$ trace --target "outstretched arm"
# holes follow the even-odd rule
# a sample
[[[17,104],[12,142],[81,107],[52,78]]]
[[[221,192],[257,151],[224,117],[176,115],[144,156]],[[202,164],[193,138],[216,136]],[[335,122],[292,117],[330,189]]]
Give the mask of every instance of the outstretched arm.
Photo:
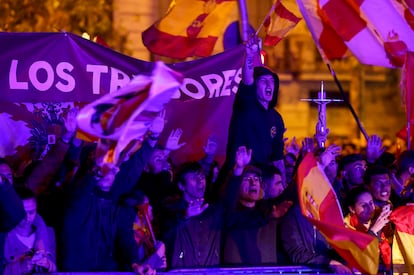
[[[257,36],[253,36],[246,42],[245,49],[245,58],[242,71],[242,80],[245,85],[252,85],[254,81],[254,77],[253,77],[255,58],[257,58],[259,51],[259,39]]]

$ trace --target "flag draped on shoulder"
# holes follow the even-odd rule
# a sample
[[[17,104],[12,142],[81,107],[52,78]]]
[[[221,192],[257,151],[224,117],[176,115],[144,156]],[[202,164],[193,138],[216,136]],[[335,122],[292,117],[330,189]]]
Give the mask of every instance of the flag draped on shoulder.
[[[173,0],[171,3],[166,15],[142,33],[142,39],[144,44],[152,53],[172,58],[183,59],[189,57],[205,57],[211,55],[218,38],[223,35],[228,25],[234,21],[238,21],[238,4],[237,0]]]
[[[326,176],[313,155],[314,154],[308,153],[301,163],[298,169],[298,184],[299,200],[301,207],[302,213],[324,236],[329,244],[345,259],[350,267],[355,268],[365,274],[377,274],[379,263],[378,240],[370,235],[350,229],[345,227],[343,220],[342,212],[333,189]]]
[[[413,50],[414,46],[413,11],[410,7],[408,1],[399,0],[370,1],[366,0],[297,0],[300,9],[316,43],[323,52],[322,54],[328,60],[342,57],[346,55],[347,49],[363,64],[387,67],[402,67],[405,55],[408,50]]]
[[[182,75],[170,69],[161,62],[157,62],[151,75],[139,75],[133,78],[130,83],[116,91],[101,98],[85,106],[80,112],[77,117],[79,129],[84,133],[93,137],[112,141],[110,150],[105,157],[105,162],[111,163],[117,165],[124,160],[124,153],[132,147],[139,148],[149,127],[153,121],[165,107],[172,97],[178,90],[183,80]]]
[[[281,0],[276,0],[273,5],[271,9],[271,14],[265,19],[264,26],[266,30],[266,35],[264,41],[264,45],[269,46],[274,46],[281,40],[285,37],[290,30],[294,28],[301,19],[301,18],[296,15],[299,11],[294,12],[286,7]]]
[[[414,243],[414,208],[413,204],[408,206],[402,206],[396,209],[391,213],[390,217],[390,221],[394,223],[395,227],[394,235],[397,243],[392,246],[397,245],[403,257],[406,266],[408,270],[408,274],[414,274],[414,249],[413,251]]]

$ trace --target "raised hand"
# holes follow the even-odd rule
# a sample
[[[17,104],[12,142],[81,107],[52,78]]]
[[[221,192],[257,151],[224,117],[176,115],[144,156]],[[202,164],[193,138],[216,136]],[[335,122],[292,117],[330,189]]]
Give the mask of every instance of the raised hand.
[[[217,150],[217,137],[213,135],[212,135],[208,137],[207,142],[205,146],[203,146],[203,149],[206,155],[209,156],[214,156]]]
[[[252,150],[251,149],[247,150],[248,149],[244,146],[240,146],[236,152],[235,159],[234,175],[239,176],[241,175],[243,170],[250,162],[252,154]]]
[[[166,142],[165,149],[171,151],[177,150],[186,144],[185,142],[183,143],[179,143],[179,141],[181,137],[183,132],[181,128],[177,128],[177,129],[171,131],[171,132]]]
[[[164,128],[165,123],[165,119],[166,111],[164,110],[160,112],[159,116],[156,117],[149,128],[150,133],[152,138],[158,138],[162,132]]]
[[[296,140],[296,139],[295,135],[289,143],[286,143],[286,153],[290,153],[298,157],[300,151],[300,147]]]
[[[321,153],[319,160],[320,160],[320,164],[324,167],[328,166],[331,162],[336,160],[336,157],[340,155],[341,153],[341,147],[337,145],[333,144],[329,146],[328,146],[325,151]]]
[[[381,155],[385,150],[385,149],[382,145],[382,139],[377,135],[372,135],[369,139],[367,143],[366,153],[367,161],[370,163],[374,163]]]
[[[378,233],[389,221],[389,217],[391,213],[392,212],[389,204],[387,204],[387,205],[383,207],[381,212],[380,214],[373,225],[370,227],[370,231],[374,233],[374,234],[378,234]]]
[[[208,203],[204,203],[204,198],[197,198],[199,199],[191,200],[188,204],[188,206],[185,215],[186,218],[188,218],[199,215],[200,214],[208,207]]]
[[[68,112],[66,118],[63,118],[64,124],[64,125],[66,132],[74,133],[76,131],[77,125],[77,118],[76,120],[79,111],[78,107],[73,107],[75,108],[71,108]]]
[[[313,152],[314,150],[314,139],[312,138],[306,137],[302,142],[302,154],[305,155],[310,152]]]
[[[77,128],[77,117],[79,110],[77,107],[73,107],[75,108],[71,108],[68,112],[66,118],[63,118],[63,119],[65,130],[61,138],[65,143],[67,143],[71,140],[75,133]]]

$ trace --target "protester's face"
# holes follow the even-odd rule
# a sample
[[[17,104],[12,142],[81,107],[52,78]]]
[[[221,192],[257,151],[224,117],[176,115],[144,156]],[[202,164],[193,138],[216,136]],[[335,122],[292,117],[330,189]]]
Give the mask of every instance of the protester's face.
[[[266,183],[266,187],[265,196],[268,198],[275,198],[277,197],[283,192],[284,188],[284,187],[281,176],[277,174],[274,174],[271,179],[267,182]]]
[[[163,150],[160,150],[158,149],[154,151],[150,160],[148,163],[148,167],[149,166],[152,173],[156,174],[161,172],[165,166],[166,159]]]
[[[364,160],[360,160],[347,165],[345,168],[347,181],[352,186],[350,187],[361,185],[363,184],[363,177],[366,170],[366,163]]]
[[[110,191],[111,188],[115,179],[115,177],[119,170],[119,168],[115,166],[109,167],[110,166],[105,166],[105,167],[99,170],[95,177],[96,177],[97,181],[97,185],[101,190],[106,192]]]
[[[391,184],[390,179],[388,174],[383,174],[379,175],[375,175],[371,176],[370,183],[370,189],[373,196],[375,200],[380,201],[386,202],[389,200],[391,193]]]
[[[261,195],[261,179],[257,174],[253,173],[246,173],[242,176],[242,180],[240,188],[240,199],[244,201],[250,202],[254,202],[259,200]]]
[[[206,185],[206,178],[204,173],[200,171],[198,172],[193,172],[187,173],[184,177],[185,184],[180,183],[180,187],[183,192],[184,192],[184,196],[187,201],[191,201],[191,200],[204,198],[204,196]]]
[[[31,226],[32,226],[33,223],[36,215],[37,213],[37,204],[35,199],[34,198],[32,199],[28,199],[22,200],[25,212],[26,212],[26,217],[20,222],[19,227],[23,228],[27,228]]]
[[[363,192],[365,193],[360,194],[354,206],[350,207],[351,212],[355,214],[360,222],[365,223],[367,223],[373,216],[375,208],[372,195],[368,192]]]
[[[272,75],[263,75],[258,78],[256,82],[257,90],[256,90],[259,101],[268,103],[272,100],[273,96],[274,90],[275,81]]]
[[[2,176],[11,184],[13,184],[13,173],[9,165],[5,164],[0,164],[0,176]]]

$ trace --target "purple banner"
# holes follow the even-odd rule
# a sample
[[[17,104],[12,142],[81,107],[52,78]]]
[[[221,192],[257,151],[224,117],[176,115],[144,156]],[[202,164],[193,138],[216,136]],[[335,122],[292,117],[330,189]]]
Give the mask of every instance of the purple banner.
[[[0,33],[0,88],[0,128],[19,129],[17,133],[10,130],[0,140],[0,156],[19,158],[23,151],[38,151],[32,157],[37,158],[45,146],[59,136],[62,127],[61,118],[72,104],[81,105],[92,101],[125,85],[134,75],[151,73],[155,63],[139,60],[119,53],[73,34],[67,33]],[[243,47],[237,47],[221,54],[193,61],[171,64],[167,65],[184,75],[184,82],[179,92],[167,106],[167,125],[161,142],[165,141],[171,130],[177,128],[183,128],[182,141],[188,144],[172,155],[175,162],[199,158],[203,153],[202,147],[210,134],[218,136],[218,157],[221,162],[224,157],[228,127],[234,96],[241,78],[241,68],[243,56]]]

